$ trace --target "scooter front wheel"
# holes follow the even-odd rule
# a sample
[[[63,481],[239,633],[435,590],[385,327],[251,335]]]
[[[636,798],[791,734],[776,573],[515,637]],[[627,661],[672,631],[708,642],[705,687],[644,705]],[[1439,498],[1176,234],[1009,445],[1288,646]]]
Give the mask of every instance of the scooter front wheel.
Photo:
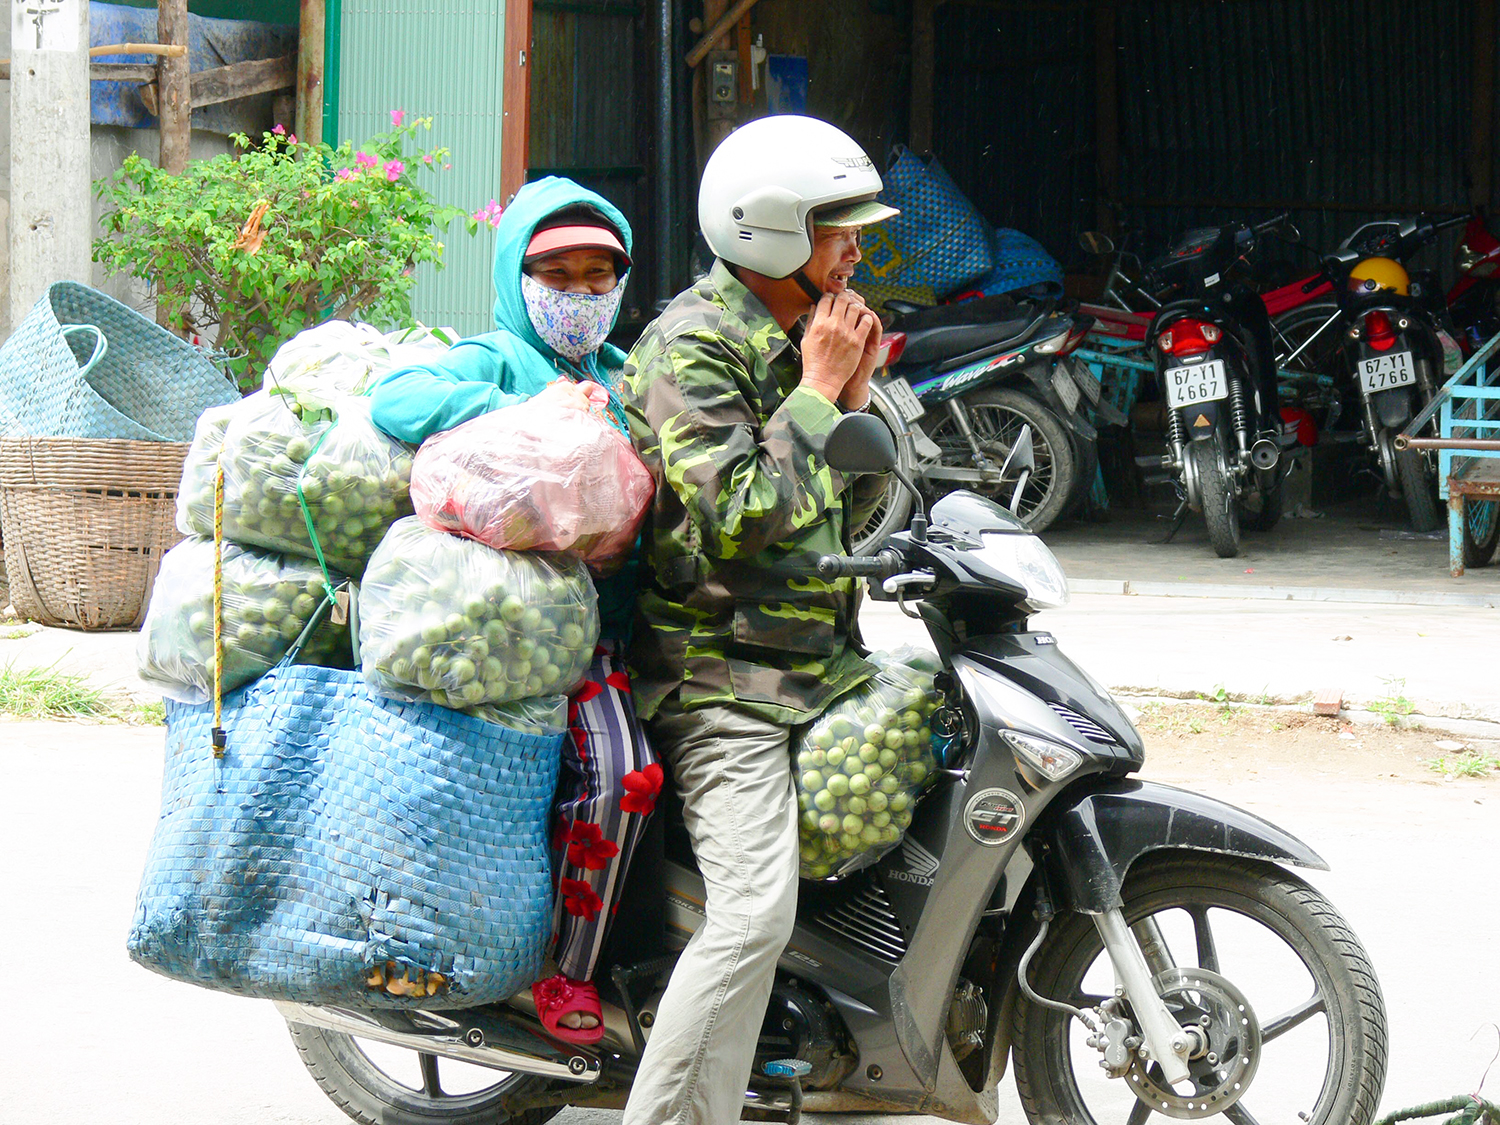
[[[888,474],[884,491],[875,508],[866,514],[858,526],[851,527],[851,553],[855,555],[874,555],[881,549],[890,535],[906,529],[913,506],[913,498],[893,474]],[[912,466],[908,448],[911,439],[902,436],[905,426],[878,388],[871,384],[871,410],[885,420],[897,437],[900,467],[910,476]]]
[[[1037,1125],[1140,1125],[1154,1116],[1236,1123],[1300,1120],[1312,1125],[1368,1125],[1376,1113],[1387,1067],[1387,1027],[1380,987],[1362,946],[1332,905],[1304,881],[1269,863],[1202,853],[1160,851],[1137,862],[1125,883],[1123,914],[1143,949],[1169,1011],[1184,1028],[1203,1030],[1190,1062],[1193,1089],[1167,1087],[1157,1064],[1134,1057],[1124,1077],[1110,1078],[1100,1069],[1100,1051],[1086,1042],[1088,1032],[1076,1018],[1019,1001],[1012,1022],[1016,1085],[1029,1120]],[[1111,997],[1115,978],[1094,924],[1084,915],[1061,916],[1030,965],[1029,981],[1039,995],[1092,1009]]]
[[[545,1083],[546,1078],[494,1070],[356,1038],[340,1032],[291,1023],[287,1026],[303,1063],[324,1093],[348,1116],[362,1125],[543,1125],[561,1110],[558,1106],[511,1113],[506,1107],[520,1093]]]

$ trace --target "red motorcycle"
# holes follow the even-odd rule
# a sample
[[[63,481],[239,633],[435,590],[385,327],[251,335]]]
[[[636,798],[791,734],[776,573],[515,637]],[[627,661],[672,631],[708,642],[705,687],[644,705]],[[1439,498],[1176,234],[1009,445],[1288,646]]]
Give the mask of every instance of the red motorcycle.
[[[1466,355],[1471,354],[1486,341],[1500,332],[1500,242],[1489,229],[1484,212],[1481,208],[1470,218],[1455,252],[1455,264],[1460,275],[1446,296],[1450,315],[1460,332],[1460,343]]]

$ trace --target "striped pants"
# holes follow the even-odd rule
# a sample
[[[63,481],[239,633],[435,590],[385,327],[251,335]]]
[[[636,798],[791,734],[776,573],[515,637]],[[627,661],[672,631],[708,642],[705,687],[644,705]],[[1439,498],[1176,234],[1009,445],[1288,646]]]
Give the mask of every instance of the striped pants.
[[[654,806],[665,776],[634,713],[622,643],[604,640],[598,648],[584,684],[569,702],[569,737],[565,739],[558,793],[553,865],[557,880],[555,923],[557,960],[560,973],[575,980],[591,980],[623,887],[628,866]]]

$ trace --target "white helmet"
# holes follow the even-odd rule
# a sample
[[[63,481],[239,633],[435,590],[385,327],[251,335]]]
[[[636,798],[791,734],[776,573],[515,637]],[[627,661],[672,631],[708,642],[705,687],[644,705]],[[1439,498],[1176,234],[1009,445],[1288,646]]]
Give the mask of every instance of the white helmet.
[[[813,255],[808,216],[815,210],[841,204],[862,204],[843,208],[833,218],[839,226],[863,226],[900,213],[873,200],[883,183],[870,158],[852,138],[831,124],[806,116],[774,115],[749,122],[726,137],[707,160],[699,191],[699,223],[706,242],[719,259],[773,278],[786,278],[801,269]]]

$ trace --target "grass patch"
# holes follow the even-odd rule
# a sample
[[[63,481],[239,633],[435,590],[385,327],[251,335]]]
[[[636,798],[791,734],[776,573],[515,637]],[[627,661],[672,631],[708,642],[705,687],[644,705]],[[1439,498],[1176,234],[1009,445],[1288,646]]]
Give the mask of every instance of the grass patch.
[[[1485,777],[1500,769],[1500,758],[1493,754],[1481,752],[1471,748],[1450,756],[1442,756],[1422,762],[1425,766],[1449,779],[1464,777]]]
[[[1387,686],[1387,694],[1382,698],[1372,701],[1369,705],[1370,710],[1381,715],[1388,725],[1395,726],[1415,711],[1415,705],[1404,696],[1405,680],[1398,678],[1388,678],[1383,681]]]
[[[9,662],[0,671],[0,714],[23,719],[107,719],[118,717],[118,708],[105,693],[89,685],[85,676],[58,672],[55,666],[43,668],[17,668]]]
[[[35,625],[26,625],[17,627],[0,628],[0,640],[16,640],[28,637],[40,631],[42,627]]]
[[[126,714],[127,720],[138,725],[166,725],[165,706],[163,700],[154,702],[138,703],[129,708]]]

